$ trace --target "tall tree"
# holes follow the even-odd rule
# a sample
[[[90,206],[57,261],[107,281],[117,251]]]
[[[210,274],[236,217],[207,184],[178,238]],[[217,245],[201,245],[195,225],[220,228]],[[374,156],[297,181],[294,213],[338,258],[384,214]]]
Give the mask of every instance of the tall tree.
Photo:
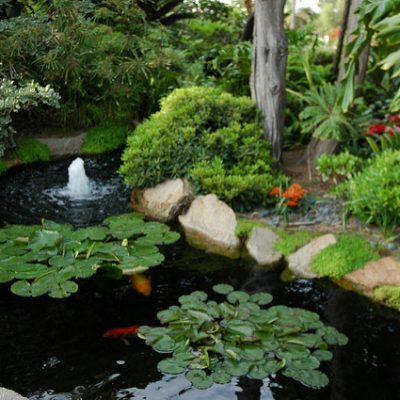
[[[284,28],[284,12],[285,0],[256,0],[255,4],[254,25],[254,38],[252,68],[252,72],[250,82],[252,97],[255,100],[263,115],[263,122],[265,138],[271,142],[272,152],[276,159],[280,159],[282,144],[284,127],[285,105],[285,77],[288,49],[286,34]]]

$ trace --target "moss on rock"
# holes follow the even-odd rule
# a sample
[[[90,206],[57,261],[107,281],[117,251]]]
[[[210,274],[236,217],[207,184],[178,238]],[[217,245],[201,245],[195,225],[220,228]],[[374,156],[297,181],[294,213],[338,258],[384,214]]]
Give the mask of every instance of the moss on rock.
[[[380,287],[375,289],[374,292],[374,299],[385,304],[391,307],[400,311],[400,287],[398,286],[382,286]]]

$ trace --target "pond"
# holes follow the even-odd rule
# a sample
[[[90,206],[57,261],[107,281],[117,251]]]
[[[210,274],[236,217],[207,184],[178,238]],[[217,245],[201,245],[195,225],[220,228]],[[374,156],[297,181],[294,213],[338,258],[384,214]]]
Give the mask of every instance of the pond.
[[[133,290],[129,280],[111,281],[98,277],[90,281],[82,281],[79,291],[68,299],[56,300],[45,296],[33,299],[20,298],[11,294],[7,283],[0,286],[0,385],[17,391],[31,399],[62,400],[128,399],[159,400],[185,399],[244,400],[341,400],[400,399],[400,350],[398,343],[400,336],[400,320],[397,313],[374,304],[352,292],[347,292],[328,281],[298,280],[286,283],[280,280],[280,271],[265,271],[240,261],[234,262],[189,248],[182,240],[174,245],[163,249],[166,256],[164,264],[151,270],[152,292],[150,296],[144,296]],[[211,287],[220,281],[249,292],[268,291],[274,296],[274,303],[304,308],[317,312],[325,323],[334,326],[349,337],[349,345],[333,348],[334,357],[332,361],[324,363],[322,369],[330,378],[330,385],[320,390],[311,389],[283,376],[277,376],[265,381],[243,378],[233,380],[227,385],[216,385],[206,390],[193,389],[183,376],[162,376],[157,370],[157,364],[164,356],[155,352],[141,340],[132,337],[125,340],[104,338],[103,333],[112,328],[136,325],[157,325],[156,312],[176,303],[178,296],[202,289],[211,295]],[[68,215],[80,216],[73,222],[81,226],[97,223],[104,218],[104,212],[119,213],[125,210],[128,194],[125,188],[115,197],[123,200],[105,211],[101,200],[93,213],[81,209],[92,210],[85,202],[70,203],[67,210],[61,210],[52,215],[44,202],[29,215],[28,208],[18,196],[23,190],[17,186],[29,184],[29,176],[37,178],[46,171],[60,171],[54,177],[69,165],[67,161],[12,171],[1,179],[1,193],[7,183],[14,187],[16,199],[15,212],[6,212],[11,203],[0,203],[0,214],[3,222],[37,222],[43,214],[60,222],[68,222]],[[109,179],[121,179],[111,173],[106,176],[106,169],[102,168],[106,185]],[[64,185],[67,178],[64,173],[64,181],[57,179],[55,185]],[[18,220],[18,204],[25,207]],[[92,177],[101,180],[92,170]],[[46,184],[51,187],[49,175]],[[102,210],[97,217],[96,210]]]

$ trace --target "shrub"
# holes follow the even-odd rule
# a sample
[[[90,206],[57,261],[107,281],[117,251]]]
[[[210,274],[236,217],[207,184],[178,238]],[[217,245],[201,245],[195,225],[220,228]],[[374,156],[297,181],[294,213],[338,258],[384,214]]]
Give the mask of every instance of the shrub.
[[[325,154],[318,158],[317,162],[316,169],[318,173],[321,177],[323,182],[331,180],[335,183],[351,178],[362,166],[362,160],[358,157],[351,154],[347,151],[346,151],[337,155],[333,155]]]
[[[386,234],[394,230],[398,226],[400,219],[400,151],[396,151],[388,150],[380,155],[376,156],[365,169],[351,180],[342,188],[342,192],[348,200],[347,205],[347,209],[365,223],[372,223],[378,225]]]
[[[17,147],[14,153],[14,157],[18,159],[24,163],[31,163],[39,161],[49,161],[51,157],[50,149],[47,145],[40,142],[34,139],[26,138],[21,138],[16,141]]]
[[[85,137],[80,151],[84,154],[99,154],[115,150],[125,144],[127,132],[127,128],[124,126],[113,124],[107,124],[90,129]]]
[[[228,202],[236,208],[242,209],[266,202],[268,192],[279,183],[279,178],[274,175],[271,167],[272,159],[269,149],[269,143],[263,139],[263,131],[260,120],[260,116],[254,103],[247,97],[236,97],[213,88],[194,87],[182,89],[177,89],[162,102],[161,109],[136,129],[134,134],[129,137],[127,148],[123,155],[123,163],[121,170],[129,184],[136,187],[151,187],[169,178],[186,177],[192,180],[198,193],[214,192],[222,199]]]
[[[311,270],[317,273],[321,276],[325,276],[337,279],[339,279],[351,272],[362,267],[368,262],[378,258],[378,254],[373,249],[368,240],[360,236],[353,234],[346,234],[338,236],[336,243],[327,247],[315,256],[312,261]]]

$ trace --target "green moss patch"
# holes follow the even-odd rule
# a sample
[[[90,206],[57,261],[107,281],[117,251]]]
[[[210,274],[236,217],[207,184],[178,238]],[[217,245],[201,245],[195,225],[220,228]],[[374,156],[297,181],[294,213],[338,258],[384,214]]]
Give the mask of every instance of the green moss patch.
[[[4,160],[0,160],[0,175],[6,171],[7,170],[7,166]]]
[[[249,236],[253,228],[257,227],[266,228],[270,228],[268,225],[262,222],[256,220],[244,218],[237,218],[237,224],[235,232],[237,237],[241,240],[246,240]]]
[[[338,236],[336,243],[327,247],[314,257],[312,261],[311,270],[322,276],[338,279],[342,278],[345,275],[364,266],[369,261],[378,259],[379,257],[378,253],[374,250],[368,240],[360,236],[353,234],[344,234]]]
[[[396,286],[382,286],[374,290],[374,296],[376,300],[384,303],[387,305],[400,311],[400,287]]]
[[[302,247],[318,236],[316,233],[304,230],[293,232],[288,232],[283,230],[279,230],[275,232],[280,236],[280,240],[275,244],[274,249],[283,254],[286,258],[293,253],[298,249]]]
[[[88,155],[95,154],[99,154],[109,152],[117,149],[121,147],[126,143],[127,131],[127,127],[122,125],[114,124],[106,124],[108,125],[103,125],[90,129],[85,137],[81,148],[81,152]]]
[[[29,138],[21,138],[16,140],[16,144],[17,146],[12,156],[12,157],[17,159],[24,163],[31,163],[39,161],[49,161],[51,157],[51,153],[49,147],[45,144],[42,143],[37,140]]]

